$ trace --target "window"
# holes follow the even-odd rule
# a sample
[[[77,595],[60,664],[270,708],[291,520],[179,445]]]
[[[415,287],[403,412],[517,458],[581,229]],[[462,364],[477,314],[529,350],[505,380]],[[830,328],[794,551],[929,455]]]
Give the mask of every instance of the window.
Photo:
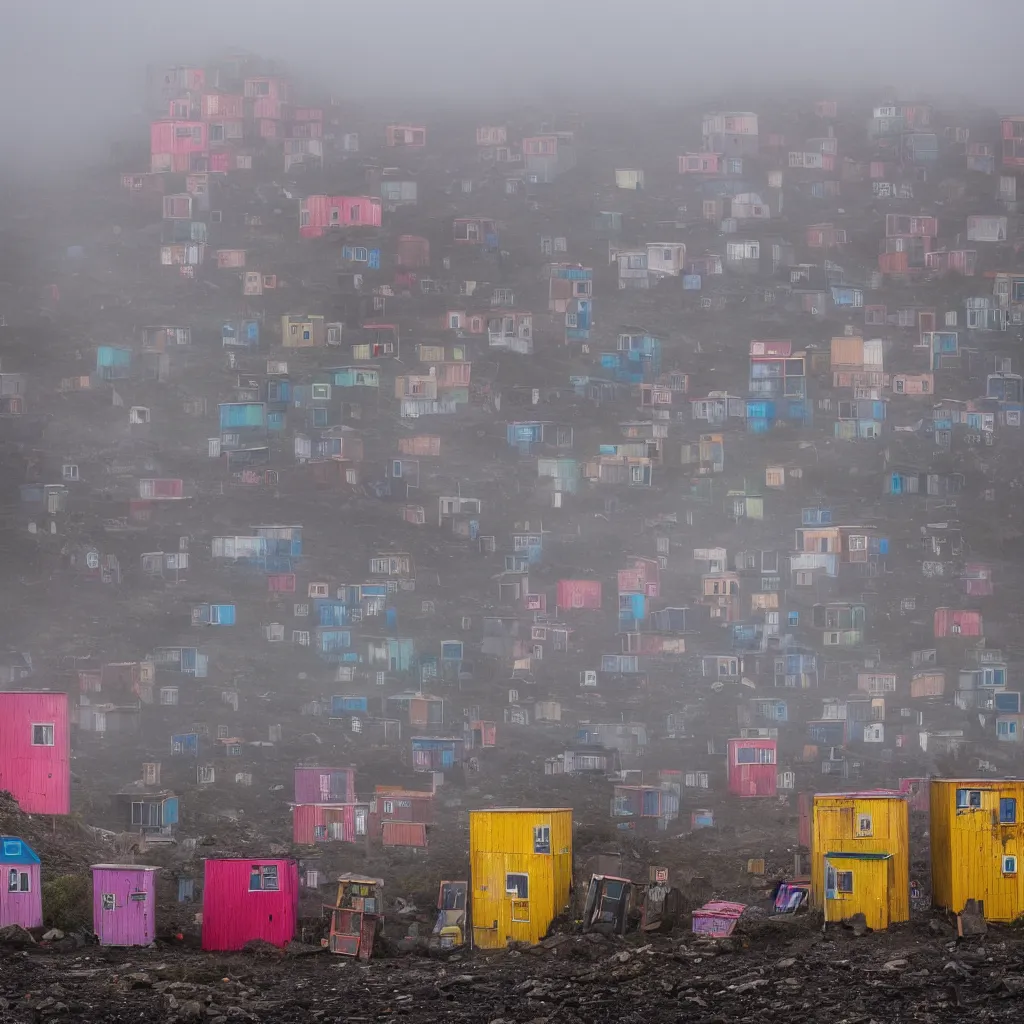
[[[22,872],[15,868],[13,868],[9,871],[7,892],[12,893],[26,893],[30,891],[30,877],[28,872]]]
[[[527,924],[530,922],[529,903],[526,899],[513,899],[511,907],[511,921],[514,923],[522,923]]]
[[[1015,824],[1017,820],[1016,798],[1000,798],[999,805],[999,820],[1001,824]]]
[[[533,828],[533,845],[535,854],[551,854],[550,831],[550,825],[540,825]]]
[[[32,746],[54,746],[54,724],[32,724]]]
[[[514,896],[521,900],[527,900],[529,897],[529,888],[528,875],[524,873],[508,873],[506,876],[505,888],[506,894]]]
[[[305,646],[310,645],[310,635],[309,631],[303,631],[293,630],[291,635],[293,643]]]
[[[311,395],[313,400],[329,400],[331,396],[331,385],[324,383],[315,383],[311,385]]]
[[[836,888],[839,893],[852,894],[854,890],[853,885],[853,871],[838,871],[836,874]]]
[[[789,611],[788,614],[788,626],[799,626],[799,612],[795,611]]]
[[[309,603],[297,603],[293,605],[293,613],[295,617],[307,617],[309,614]]]
[[[279,887],[277,865],[253,865],[250,870],[249,891],[278,891]]]
[[[1016,856],[1002,856],[1002,873],[1008,875],[1015,875],[1017,871],[1017,860]]]
[[[644,483],[644,466],[630,466],[631,478],[631,483]]]
[[[867,546],[867,540],[866,536],[858,535],[852,535],[848,537],[848,547],[849,551],[865,551]]]
[[[101,896],[101,907],[103,911],[112,911],[116,910],[116,895],[112,893],[103,893]]]
[[[958,789],[956,792],[956,805],[958,810],[973,809],[981,809],[981,791],[977,790]]]
[[[873,824],[871,815],[867,814],[858,814],[857,821],[856,835],[859,837],[871,837],[873,833]]]

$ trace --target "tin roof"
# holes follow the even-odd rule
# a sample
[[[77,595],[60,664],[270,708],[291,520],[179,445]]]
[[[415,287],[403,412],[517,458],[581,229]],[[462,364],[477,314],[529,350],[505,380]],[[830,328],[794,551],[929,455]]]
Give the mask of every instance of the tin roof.
[[[40,858],[23,839],[14,836],[2,835],[0,839],[0,863],[8,863],[25,864],[30,863],[37,864],[41,863]]]

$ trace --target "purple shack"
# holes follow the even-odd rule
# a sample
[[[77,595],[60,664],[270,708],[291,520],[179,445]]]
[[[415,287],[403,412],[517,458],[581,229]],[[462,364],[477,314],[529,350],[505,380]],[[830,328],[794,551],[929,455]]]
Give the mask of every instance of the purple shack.
[[[153,944],[155,937],[155,883],[158,867],[141,865],[96,864],[92,866],[93,886],[94,931],[101,946],[147,946]]]
[[[3,883],[0,887],[0,927],[19,925],[27,930],[42,925],[40,858],[24,841],[16,837],[4,835],[0,837],[0,864],[3,870]]]

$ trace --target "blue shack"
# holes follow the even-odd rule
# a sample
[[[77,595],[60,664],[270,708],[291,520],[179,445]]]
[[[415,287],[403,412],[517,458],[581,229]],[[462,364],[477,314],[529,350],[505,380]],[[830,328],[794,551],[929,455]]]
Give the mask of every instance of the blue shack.
[[[243,319],[223,323],[221,328],[222,346],[238,346],[248,348],[257,348],[259,344],[260,333],[259,328],[259,321],[254,319]]]
[[[618,627],[620,632],[634,631],[646,617],[646,596],[642,593],[619,593],[618,598]]]
[[[417,771],[441,771],[455,767],[463,761],[464,755],[465,741],[463,737],[435,737],[413,736],[411,742],[413,768]]]
[[[236,625],[236,606],[232,604],[212,604],[204,603],[192,607],[192,625]]]
[[[198,734],[194,732],[172,735],[171,740],[171,755],[198,756],[199,751]]]
[[[96,370],[99,377],[103,380],[112,380],[125,379],[129,376],[132,360],[132,350],[128,348],[112,346],[98,346],[96,357]]]
[[[320,658],[329,662],[358,663],[360,659],[357,652],[352,650],[352,635],[350,630],[333,627],[320,627],[315,630],[315,648]]]
[[[335,717],[346,715],[368,715],[368,698],[363,695],[332,695],[331,700],[331,715]]]

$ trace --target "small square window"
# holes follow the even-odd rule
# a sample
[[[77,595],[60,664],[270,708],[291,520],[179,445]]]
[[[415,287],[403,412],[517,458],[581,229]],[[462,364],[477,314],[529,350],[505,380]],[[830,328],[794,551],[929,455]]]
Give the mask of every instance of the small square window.
[[[860,814],[857,818],[857,828],[856,833],[858,837],[870,837],[873,833],[873,826],[871,814]]]
[[[278,865],[253,865],[250,870],[249,891],[278,891],[279,887],[278,880]]]
[[[999,807],[999,820],[1001,824],[1015,824],[1017,819],[1017,802],[1015,798],[1000,798]]]
[[[1015,875],[1017,872],[1017,860],[1016,856],[1002,856],[1002,873],[1006,875]]]
[[[837,889],[838,893],[852,894],[854,890],[853,881],[853,871],[840,871],[836,873]]]
[[[529,888],[528,875],[524,873],[507,873],[505,886],[506,894],[511,895],[521,900],[527,900],[529,897]]]
[[[535,826],[533,830],[533,842],[535,854],[551,854],[550,830],[550,826],[546,825]]]
[[[101,896],[101,907],[103,911],[112,911],[116,910],[116,895],[112,893],[103,893]]]
[[[529,902],[524,899],[513,899],[511,907],[511,922],[518,923],[528,924],[530,921]]]
[[[54,724],[33,724],[32,729],[32,746],[54,746]]]

